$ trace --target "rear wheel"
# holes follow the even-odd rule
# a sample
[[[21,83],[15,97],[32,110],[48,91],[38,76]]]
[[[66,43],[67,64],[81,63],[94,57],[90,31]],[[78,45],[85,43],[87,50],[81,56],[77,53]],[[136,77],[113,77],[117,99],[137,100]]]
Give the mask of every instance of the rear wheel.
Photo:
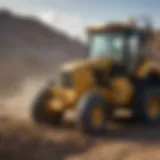
[[[107,108],[108,106],[106,100],[100,95],[96,93],[89,93],[83,97],[80,101],[77,107],[78,108],[77,113],[77,117],[78,125],[82,131],[90,133],[100,133],[104,131],[105,131],[106,127],[107,117]]]
[[[154,88],[147,89],[149,90],[147,91],[146,92],[146,96],[144,98],[144,102],[142,104],[142,111],[144,120],[150,123],[155,123],[160,122],[160,87],[156,88],[158,87]]]
[[[59,112],[60,113],[55,113],[50,111],[46,108],[48,108],[47,104],[48,105],[49,100],[53,99],[53,95],[49,89],[47,88],[43,90],[37,97],[32,107],[32,117],[36,122],[41,123],[45,123],[49,124],[60,125],[63,115],[63,113]]]
[[[160,121],[160,88],[159,86],[157,87],[151,87],[146,90],[141,96],[139,108],[137,106],[137,110],[139,111],[135,112],[138,114],[136,116],[143,121],[149,123],[159,123]]]

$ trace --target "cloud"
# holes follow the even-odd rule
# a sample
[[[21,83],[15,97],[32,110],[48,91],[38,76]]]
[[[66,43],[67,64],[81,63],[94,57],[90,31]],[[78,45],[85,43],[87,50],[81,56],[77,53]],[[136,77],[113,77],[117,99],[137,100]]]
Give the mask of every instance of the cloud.
[[[51,10],[55,8],[63,9],[64,6],[68,6],[68,4],[75,3],[76,3],[77,0],[0,0],[0,8],[6,8],[10,10],[24,14],[30,14],[30,15],[34,13],[34,14],[45,11]]]
[[[77,0],[32,0],[34,1],[28,0],[5,0],[0,1],[0,7],[2,8],[6,8],[18,14],[18,15],[25,16],[29,15],[30,16],[35,16],[48,25],[64,32],[70,36],[76,38],[77,38],[83,41],[86,41],[86,34],[85,29],[87,25],[88,27],[89,22],[76,13],[70,14],[72,13],[66,13],[67,11],[65,12],[51,11],[52,6],[59,6],[59,7],[65,5],[71,3],[79,1]]]
[[[48,25],[62,31],[66,33],[72,37],[80,39],[83,41],[87,40],[86,39],[85,29],[88,24],[83,20],[81,16],[77,15],[69,14],[70,13],[55,12],[51,11],[53,12],[48,12],[40,13],[38,16],[39,19]]]
[[[55,28],[61,31],[62,31],[67,34],[71,37],[76,38],[82,41],[83,42],[87,42],[87,35],[86,28],[91,25],[100,25],[104,23],[95,19],[96,20],[85,20],[84,18],[77,14],[76,13],[74,14],[63,12],[54,11],[50,11],[48,12],[43,12],[38,14],[37,17],[43,22],[51,27]]]
[[[62,12],[55,11],[57,10],[51,11],[51,10],[50,6],[59,5],[65,3],[63,2],[68,3],[75,2],[78,0],[32,0],[34,1],[28,0],[7,0],[3,1],[0,1],[1,10],[2,8],[6,8],[9,10],[13,11],[15,14],[23,16],[35,16],[40,20],[51,27],[59,30],[64,32],[70,36],[70,37],[77,38],[83,41],[86,41],[86,27],[88,26],[89,22],[76,13],[72,13]]]

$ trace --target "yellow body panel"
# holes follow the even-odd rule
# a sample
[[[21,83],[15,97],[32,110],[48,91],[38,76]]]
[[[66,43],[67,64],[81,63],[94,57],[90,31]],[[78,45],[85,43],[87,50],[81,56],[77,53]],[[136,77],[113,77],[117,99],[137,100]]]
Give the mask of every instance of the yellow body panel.
[[[54,99],[58,99],[62,102],[57,102],[57,100],[53,101],[52,106],[56,106],[58,104],[62,104],[64,110],[65,109],[72,108],[77,103],[80,98],[88,92],[92,90],[94,90],[102,95],[108,100],[114,104],[120,105],[124,105],[128,104],[131,100],[134,90],[134,88],[128,78],[129,77],[115,77],[109,80],[110,86],[109,88],[105,87],[107,88],[96,87],[92,73],[92,71],[93,67],[97,67],[96,66],[100,68],[105,69],[106,73],[107,74],[111,70],[112,66],[109,61],[103,58],[98,58],[100,59],[92,60],[94,59],[83,61],[77,61],[79,62],[72,64],[72,63],[65,65],[63,69],[68,71],[72,69],[72,73],[74,84],[73,88],[71,89],[61,87],[52,89],[53,91]],[[107,77],[106,76],[106,81],[108,81]],[[70,65],[71,66],[73,67],[71,69]]]
[[[60,109],[64,110],[69,108],[73,108],[82,97],[83,96],[88,92],[93,90],[99,93],[105,97],[110,102],[115,105],[125,106],[129,106],[130,103],[132,99],[134,91],[134,86],[127,76],[120,76],[108,77],[106,76],[106,81],[110,82],[109,83],[109,87],[104,88],[98,87],[95,85],[94,78],[92,72],[93,68],[99,68],[104,70],[106,75],[111,71],[112,67],[112,63],[107,59],[104,57],[98,57],[100,58],[92,59],[80,60],[64,64],[61,69],[63,71],[71,72],[73,81],[73,87],[69,88],[66,88],[62,86],[57,86],[54,88],[52,90],[54,96],[53,101],[50,102],[50,108],[57,110]],[[152,63],[148,60],[143,60],[137,69],[135,73],[135,77],[142,79],[146,78],[147,76],[153,69]]]
[[[112,103],[120,105],[124,105],[129,104],[129,103],[131,100],[134,90],[133,84],[131,83],[127,77],[116,77],[112,79],[111,84],[111,99]]]
[[[144,78],[150,73],[151,69],[151,65],[152,65],[151,61],[146,59],[146,60],[143,61],[138,68],[136,72],[136,76],[140,78]]]
[[[50,102],[50,106],[54,111],[54,108],[58,110],[59,109],[65,110],[66,109],[75,107],[75,106],[82,96],[83,96],[88,92],[92,90],[96,91],[102,95],[109,101],[113,104],[116,105],[125,106],[129,106],[130,103],[132,99],[134,91],[134,86],[127,76],[123,76],[109,77],[110,79],[109,80],[106,76],[106,81],[110,80],[109,81],[109,85],[110,87],[103,88],[95,86],[94,77],[93,79],[92,71],[93,67],[98,67],[104,69],[105,69],[107,75],[112,68],[112,65],[107,59],[103,58],[91,59],[82,61],[72,62],[67,64],[63,66],[63,71],[72,71],[72,76],[74,84],[73,88],[66,88],[62,86],[53,88],[52,91],[54,96],[53,101]],[[146,60],[140,64],[135,73],[135,76],[139,78],[146,78],[149,73],[150,73],[152,68],[151,65],[150,61]]]
[[[54,97],[52,102],[52,99],[50,103],[50,108],[54,109],[54,106],[58,105],[56,104],[60,104],[64,107],[61,108],[65,109],[72,108],[83,95],[89,91],[94,89],[96,91],[103,95],[107,98],[109,95],[109,90],[104,88],[105,89],[99,89],[95,87],[94,80],[92,73],[92,71],[93,67],[97,67],[100,68],[105,69],[106,73],[107,74],[111,68],[111,63],[105,58],[97,58],[95,59],[84,60],[80,60],[73,62],[71,62],[62,66],[62,71],[67,71],[67,72],[71,71],[74,84],[73,83],[73,88],[69,89],[62,86],[57,86],[54,88],[52,88],[53,97]]]
[[[52,105],[56,105],[55,102],[56,104],[58,100],[60,104],[60,101],[63,106],[63,109],[65,105],[66,107],[69,106],[69,107],[73,104],[74,104],[77,99],[77,92],[76,94],[75,90],[71,89],[58,88],[54,88],[52,89],[53,95],[54,97],[52,103],[53,101]]]
[[[105,57],[99,57],[94,58],[91,58],[79,60],[72,61],[64,64],[64,65],[61,66],[61,70],[66,71],[78,71],[80,69],[85,70],[90,68],[90,70],[92,66],[97,67],[95,66],[99,67],[103,67],[104,69],[104,66],[107,70],[107,68],[109,69],[112,64],[112,62],[111,62]]]

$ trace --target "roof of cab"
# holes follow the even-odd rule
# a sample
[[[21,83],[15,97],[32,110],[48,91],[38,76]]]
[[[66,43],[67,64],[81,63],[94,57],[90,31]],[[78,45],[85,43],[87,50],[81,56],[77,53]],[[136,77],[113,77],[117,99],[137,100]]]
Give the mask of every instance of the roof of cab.
[[[116,30],[123,29],[136,29],[137,28],[134,24],[122,23],[110,23],[108,24],[104,24],[92,26],[88,27],[87,30],[89,32],[99,32]]]

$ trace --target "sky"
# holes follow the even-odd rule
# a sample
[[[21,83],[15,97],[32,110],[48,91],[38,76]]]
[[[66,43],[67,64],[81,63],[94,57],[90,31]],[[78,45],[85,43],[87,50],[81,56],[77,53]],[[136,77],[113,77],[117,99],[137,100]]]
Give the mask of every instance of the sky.
[[[35,16],[48,25],[63,31],[73,37],[77,37],[84,40],[86,36],[85,31],[86,26],[93,24],[108,22],[112,20],[125,21],[129,16],[133,16],[146,15],[151,17],[155,27],[160,27],[160,9],[159,11],[160,4],[160,0],[0,0],[0,8],[6,8],[18,14],[23,15]]]

